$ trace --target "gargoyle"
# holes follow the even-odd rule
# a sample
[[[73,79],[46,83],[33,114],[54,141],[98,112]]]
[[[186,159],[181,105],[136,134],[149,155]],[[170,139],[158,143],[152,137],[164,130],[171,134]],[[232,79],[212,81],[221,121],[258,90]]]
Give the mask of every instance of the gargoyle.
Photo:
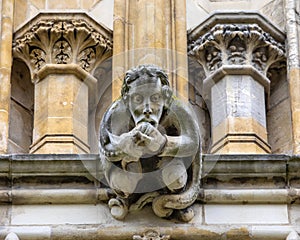
[[[152,202],[152,207],[155,214],[161,217],[168,217],[174,214],[184,221],[192,220],[194,213],[190,207],[196,199],[199,191],[200,179],[200,156],[201,152],[199,130],[195,116],[189,106],[175,97],[170,87],[166,73],[158,67],[153,65],[141,65],[126,72],[120,98],[114,102],[104,115],[100,127],[100,150],[101,160],[105,170],[105,177],[108,184],[116,194],[115,198],[110,199],[109,204],[112,216],[118,219],[123,219],[128,212],[140,209],[148,203]]]

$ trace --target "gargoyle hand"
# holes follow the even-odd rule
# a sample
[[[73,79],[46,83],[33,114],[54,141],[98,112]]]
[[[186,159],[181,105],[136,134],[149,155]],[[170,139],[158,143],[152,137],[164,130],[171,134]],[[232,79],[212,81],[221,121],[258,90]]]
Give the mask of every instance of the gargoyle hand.
[[[145,122],[144,122],[140,124],[134,129],[138,129],[137,136],[139,140],[137,143],[138,146],[145,146],[149,152],[147,153],[155,154],[159,153],[163,148],[165,145],[167,140],[165,136],[159,132],[159,130],[155,127],[149,123]]]

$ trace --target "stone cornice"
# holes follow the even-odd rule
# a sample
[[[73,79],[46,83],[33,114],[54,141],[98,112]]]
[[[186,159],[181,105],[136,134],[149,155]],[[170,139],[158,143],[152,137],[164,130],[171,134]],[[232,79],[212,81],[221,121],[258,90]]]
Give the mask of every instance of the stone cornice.
[[[256,24],[261,27],[262,30],[270,34],[276,41],[281,42],[285,42],[285,35],[282,31],[266,18],[256,11],[215,11],[204,21],[200,24],[194,28],[188,31],[188,40],[190,41],[198,38],[206,33],[211,29],[217,24],[234,24],[239,23],[247,25],[248,24]]]
[[[68,203],[96,203],[108,200],[111,193],[110,189],[103,187],[98,187],[92,182],[102,178],[103,169],[100,164],[99,154],[27,154],[25,155],[0,155],[0,174],[1,180],[0,203],[12,202],[16,204],[32,204],[51,203],[55,204]],[[202,187],[204,190],[200,192],[198,200],[205,203],[281,203],[300,202],[299,179],[298,181],[300,160],[299,156],[277,155],[268,154],[240,155],[216,155],[203,155],[203,183]],[[211,187],[207,179],[216,179],[223,182],[217,189]],[[250,181],[248,187],[241,188],[240,184],[237,184],[238,179],[244,184]],[[262,182],[260,179],[268,178],[270,180]],[[35,185],[34,190],[31,186],[32,180]],[[72,187],[73,180],[75,185]],[[90,180],[90,184],[86,183]]]
[[[96,66],[102,61],[112,55],[112,32],[108,29],[96,22],[87,15],[83,13],[41,13],[21,28],[15,33],[13,47],[14,57],[23,59],[27,64],[31,71],[32,77],[47,64],[76,64],[86,71],[92,73]]]

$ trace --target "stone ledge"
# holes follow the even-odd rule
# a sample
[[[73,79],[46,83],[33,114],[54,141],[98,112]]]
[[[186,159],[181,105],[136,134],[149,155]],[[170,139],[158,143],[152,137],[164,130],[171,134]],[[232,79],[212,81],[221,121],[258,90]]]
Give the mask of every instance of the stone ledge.
[[[15,205],[46,204],[96,204],[108,201],[113,194],[111,190],[107,188],[89,187],[85,188],[81,186],[80,188],[53,188],[49,189],[43,188],[30,189],[32,188],[10,189],[4,189],[0,190],[0,204],[4,204],[11,203]],[[292,189],[201,189],[198,198],[198,202],[205,204],[300,204],[300,189],[290,188]]]
[[[15,204],[72,203],[97,203],[108,200],[108,196],[112,192],[104,186],[100,181],[103,176],[98,154],[25,154],[23,155],[0,155],[0,176],[1,182],[0,201],[2,204],[11,203]],[[199,195],[198,200],[205,203],[300,203],[300,188],[299,176],[300,156],[261,154],[263,155],[203,155],[202,184],[203,191]]]
[[[42,175],[53,176],[57,175],[66,176],[79,173],[88,174],[89,172],[86,168],[86,164],[90,164],[97,167],[97,171],[101,172],[102,171],[99,160],[100,158],[98,154],[14,154],[10,155],[0,155],[0,174],[3,176],[11,177],[16,174],[19,175]],[[298,174],[300,170],[300,156],[279,155],[273,154],[228,154],[224,155],[218,154],[205,154],[202,156],[203,160],[203,174],[205,175],[219,173],[217,174],[227,173],[258,174],[272,174],[276,173],[285,174]]]
[[[168,227],[147,226],[141,227],[123,225],[123,227],[118,226],[86,225],[78,226],[74,225],[52,226],[23,226],[2,228],[0,231],[0,238],[4,239],[9,232],[14,232],[23,240],[67,239],[78,240],[92,239],[103,240],[117,240],[132,239],[132,236],[136,234],[141,234],[149,230],[157,231],[165,235],[170,235],[171,239],[177,240],[182,239],[197,240],[201,239],[206,240],[220,240],[222,239],[233,240],[237,239],[242,240],[262,239],[267,240],[286,240],[287,236],[292,232],[300,230],[292,226],[272,225],[249,226],[245,225],[236,225],[198,226],[176,226],[173,225]]]

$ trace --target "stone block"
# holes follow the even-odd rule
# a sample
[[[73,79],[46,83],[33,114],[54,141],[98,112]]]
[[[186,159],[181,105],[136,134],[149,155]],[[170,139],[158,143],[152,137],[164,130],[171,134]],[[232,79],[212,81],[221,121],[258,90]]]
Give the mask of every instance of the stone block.
[[[88,102],[88,86],[84,83],[79,78],[72,74],[51,74],[36,84],[35,105],[35,116],[33,140],[34,145],[31,150],[32,153],[85,153],[89,152],[88,141],[88,113],[89,109]],[[60,140],[62,145],[59,147]]]
[[[288,157],[283,155],[249,155],[246,154],[242,155],[208,155],[204,156],[203,175],[203,180],[206,188],[218,188],[216,189],[237,188],[250,189],[254,188],[257,189],[284,188],[286,185],[286,177]]]
[[[270,150],[267,142],[266,123],[265,100],[265,91],[263,85],[258,80],[251,76],[245,75],[227,75],[216,82],[212,81],[211,93],[212,109],[211,113],[212,117],[212,132],[213,146],[210,152],[225,154],[248,153],[261,154],[270,152]]]
[[[1,226],[9,225],[10,221],[10,212],[9,214],[10,206],[8,205],[0,205],[0,226],[3,225]]]
[[[209,15],[207,9],[205,8],[209,8],[209,4],[207,3],[200,6],[198,5],[200,4],[196,4],[195,1],[191,0],[187,0],[186,2],[187,6],[187,29],[191,29],[196,26],[201,22],[205,20],[205,18]]]
[[[264,87],[255,79],[250,76],[242,75],[231,75],[226,76],[212,87],[212,110],[213,120],[212,124],[214,128],[215,127],[222,122],[225,118],[229,116],[236,117],[252,117],[263,126],[266,126],[265,113]]]
[[[0,77],[1,81],[0,94],[0,109],[8,111],[8,107],[10,102],[10,94],[11,90],[10,85],[10,76],[11,74],[10,69],[3,67],[4,68],[0,68]],[[3,53],[0,54],[3,55],[3,59],[4,58],[8,57],[3,54],[5,53]]]
[[[291,117],[290,100],[286,99],[279,103],[274,107],[268,111],[267,115],[268,129],[268,140],[271,147],[272,153],[291,154],[293,150],[292,133]]]
[[[8,128],[9,130],[8,121],[8,112],[6,110],[0,109],[0,153],[3,154],[7,153],[8,139]],[[4,105],[3,107],[5,107]]]
[[[11,80],[11,95],[14,100],[29,110],[33,110],[34,100],[34,85],[32,84],[29,70],[23,61],[14,60],[13,64]]]
[[[282,0],[274,0],[272,1],[271,1],[267,4],[261,9],[260,10],[264,15],[279,27],[280,27],[280,29],[284,30],[285,26],[285,23],[284,18],[285,20],[284,13],[284,1]]]
[[[11,211],[11,225],[21,225],[25,227],[32,225],[49,225],[53,224],[57,225],[70,224],[106,224],[117,227],[124,226],[124,222],[115,220],[111,215],[107,206],[103,204],[91,205],[93,204],[54,204],[52,205],[13,205]],[[160,218],[155,215],[150,207],[146,207],[140,211],[129,213],[125,220],[124,220],[126,224],[138,227],[151,226],[171,226],[175,223],[173,221]],[[189,223],[193,224],[202,225],[202,206],[196,203],[193,207],[195,214],[195,218]],[[0,209],[0,215],[1,213],[1,207]]]
[[[101,205],[89,205],[83,204],[79,205],[73,204],[75,205],[16,205],[12,207],[11,225],[38,225],[61,224],[98,224],[105,223],[108,217],[110,218],[109,212],[108,208]]]
[[[36,7],[36,8],[41,9],[45,9],[46,1],[47,0],[30,0],[30,3]]]
[[[288,224],[289,222],[287,205],[255,205],[257,204],[249,205],[215,205],[205,205],[204,207],[205,223],[208,224]]]
[[[18,27],[26,22],[28,6],[28,4],[27,0],[15,0],[15,6],[14,11],[15,9],[14,20],[14,29],[17,29]]]
[[[298,205],[291,205],[290,209],[289,207],[289,211],[291,222],[291,224],[296,227],[299,227],[300,225],[300,206]]]
[[[18,104],[14,101],[11,102],[10,120],[9,139],[13,142],[18,146],[19,146],[20,150],[12,153],[27,153],[29,152],[29,148],[32,142],[32,138],[33,118],[32,113],[28,112],[29,111],[19,104]]]
[[[81,8],[86,10],[90,10],[93,6],[94,7],[95,0],[81,0]]]
[[[60,9],[64,10],[69,9],[79,9],[80,7],[80,3],[79,1],[69,0],[63,0],[65,1],[57,0],[51,0],[46,2],[48,2],[47,8],[48,10],[53,9]]]
[[[287,173],[288,171],[288,179],[290,187],[295,188],[299,188],[300,186],[300,159],[296,157],[295,158],[291,158],[288,163],[288,168]]]

